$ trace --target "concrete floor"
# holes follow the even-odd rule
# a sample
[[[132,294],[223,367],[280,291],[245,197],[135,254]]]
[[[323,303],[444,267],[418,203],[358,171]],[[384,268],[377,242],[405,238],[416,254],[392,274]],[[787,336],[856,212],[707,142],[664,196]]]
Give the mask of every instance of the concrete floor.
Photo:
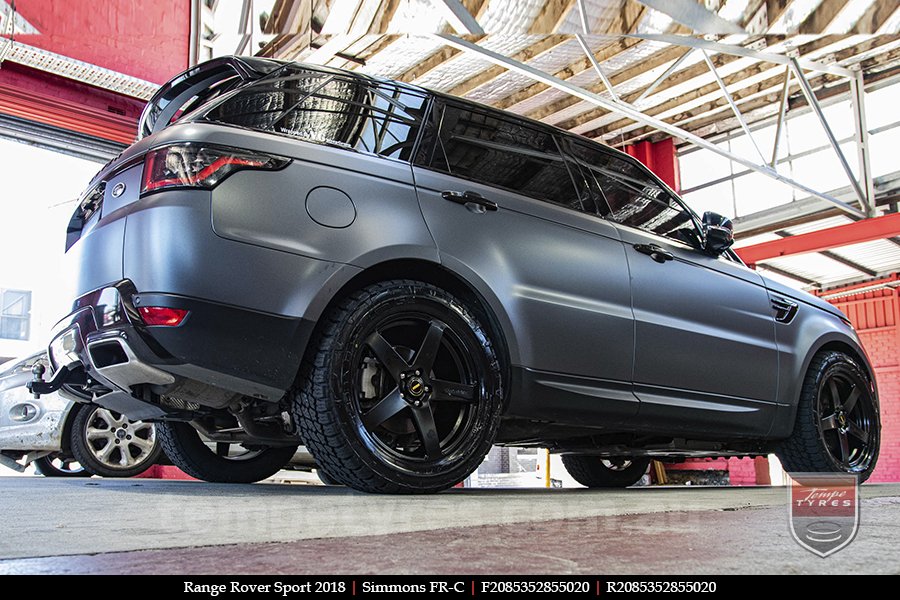
[[[457,489],[433,496],[399,497],[364,495],[342,488],[281,484],[229,485],[157,480],[58,480],[24,477],[0,477],[0,573],[448,573],[605,573],[900,573],[900,484],[863,486],[860,532],[851,546],[824,560],[798,547],[787,530],[786,491],[782,488],[639,488],[627,490],[485,490]]]

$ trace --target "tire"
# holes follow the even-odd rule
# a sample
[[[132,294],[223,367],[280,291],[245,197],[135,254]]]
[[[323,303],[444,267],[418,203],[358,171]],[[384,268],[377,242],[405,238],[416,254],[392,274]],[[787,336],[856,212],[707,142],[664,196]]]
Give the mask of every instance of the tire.
[[[802,386],[793,431],[790,437],[779,445],[776,452],[785,470],[791,473],[848,473],[857,475],[860,483],[868,479],[875,467],[880,447],[880,424],[879,409],[874,386],[866,373],[856,361],[846,354],[834,351],[825,351],[816,355],[811,362]]]
[[[270,477],[286,466],[294,456],[297,446],[240,448],[238,455],[231,454],[231,448],[234,444],[216,444],[216,452],[203,441],[195,428],[188,423],[180,422],[164,422],[157,425],[159,437],[166,454],[175,465],[194,478],[217,483],[253,483]]]
[[[96,405],[85,405],[79,409],[73,419],[70,431],[70,445],[74,458],[90,473],[106,477],[131,477],[141,474],[156,463],[162,451],[154,424],[131,420],[119,413]]]
[[[614,458],[606,459],[598,456],[588,455],[566,454],[562,456],[563,464],[569,474],[579,483],[589,488],[624,488],[636,484],[645,474],[650,463],[650,458]]]
[[[91,473],[85,469],[81,464],[72,457],[66,456],[58,453],[37,459],[33,462],[36,472],[46,477],[61,477],[65,478],[78,477],[90,477]]]
[[[371,285],[345,298],[320,321],[320,326],[301,367],[298,390],[295,396],[295,416],[305,443],[321,468],[335,481],[361,491],[376,493],[432,493],[448,488],[465,479],[479,465],[490,448],[498,427],[503,398],[502,369],[495,343],[470,309],[443,289],[419,281],[395,280]]]
[[[328,475],[324,470],[317,468],[315,472],[321,483],[326,486],[340,486],[341,484],[336,480]]]

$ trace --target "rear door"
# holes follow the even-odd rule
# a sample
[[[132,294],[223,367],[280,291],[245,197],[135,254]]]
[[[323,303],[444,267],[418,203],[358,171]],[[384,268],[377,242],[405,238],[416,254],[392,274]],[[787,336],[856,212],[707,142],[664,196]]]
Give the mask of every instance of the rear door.
[[[508,316],[518,358],[513,367],[515,384],[510,413],[562,422],[597,425],[617,423],[637,412],[637,401],[629,388],[633,362],[633,325],[626,258],[614,225],[587,213],[560,152],[554,132],[505,114],[438,99],[415,160],[414,175],[421,206],[444,263],[480,287],[481,293],[499,303]]]
[[[570,146],[583,172],[606,202],[609,220],[616,223],[630,269],[635,326],[635,392],[641,402],[639,418],[642,426],[655,426],[667,430],[761,435],[768,431],[776,401],[778,368],[774,318],[761,276],[727,256],[713,257],[700,250],[700,235],[696,217],[642,166],[628,157],[587,144],[572,142]]]

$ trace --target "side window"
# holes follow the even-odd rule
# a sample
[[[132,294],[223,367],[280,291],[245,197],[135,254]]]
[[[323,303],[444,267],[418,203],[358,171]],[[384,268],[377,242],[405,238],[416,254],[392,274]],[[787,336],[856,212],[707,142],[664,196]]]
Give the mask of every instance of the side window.
[[[588,187],[598,196],[598,202],[604,201],[608,210],[604,211],[605,217],[617,223],[641,229],[697,247],[699,242],[695,224],[690,213],[673,198],[670,193],[661,186],[639,166],[611,151],[591,147],[586,144],[569,141],[567,150],[579,167]]]
[[[417,164],[455,176],[520,193],[533,198],[579,210],[583,208],[565,161],[560,153],[553,133],[488,111],[481,112],[446,103],[442,112],[438,105],[434,112],[437,133],[426,130],[426,140],[416,160]]]
[[[305,141],[335,145],[362,152],[404,160],[410,159],[419,129],[426,96],[392,84],[371,82],[365,79],[347,75],[322,72],[295,67],[280,71],[278,77],[263,79],[239,91],[214,107],[204,117],[209,120],[297,138]]]
[[[31,291],[0,289],[0,339],[23,340],[29,340],[31,301]]]

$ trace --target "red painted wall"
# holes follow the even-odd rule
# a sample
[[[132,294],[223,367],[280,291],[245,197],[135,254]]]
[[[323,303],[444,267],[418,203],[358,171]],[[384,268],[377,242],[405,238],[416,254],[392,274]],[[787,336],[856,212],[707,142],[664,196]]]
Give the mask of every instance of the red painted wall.
[[[864,347],[874,367],[880,400],[882,431],[881,451],[877,466],[870,482],[900,482],[900,326],[900,305],[897,288],[886,288],[828,300],[846,314],[857,330]],[[899,281],[896,273],[887,282]],[[828,295],[834,294],[836,290],[829,290]]]
[[[188,67],[190,32],[190,0],[157,0],[149,1],[121,0],[16,0],[16,11],[38,30],[40,34],[16,36],[20,42],[160,84]]]
[[[75,59],[160,84],[188,67],[190,36],[190,0],[155,0],[151,2],[137,2],[133,0],[18,0],[15,5],[16,11],[36,29],[39,33],[15,36],[17,41]],[[93,136],[130,144],[135,138],[137,122],[144,102],[48,73],[32,69],[7,61],[0,70],[0,112]]]

